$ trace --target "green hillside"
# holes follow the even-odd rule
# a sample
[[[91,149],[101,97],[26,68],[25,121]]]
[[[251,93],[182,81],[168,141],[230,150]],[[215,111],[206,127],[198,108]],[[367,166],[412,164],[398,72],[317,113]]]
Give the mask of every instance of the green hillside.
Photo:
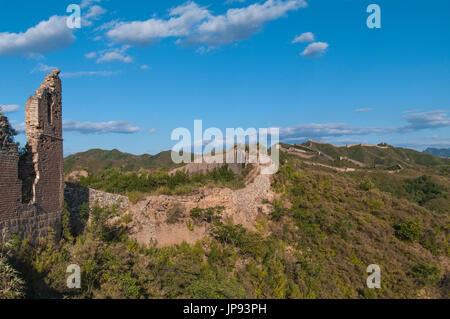
[[[135,155],[121,152],[115,149],[113,150],[92,149],[85,152],[77,153],[69,156],[64,159],[64,172],[67,174],[75,170],[84,169],[92,173],[97,173],[98,171],[110,168],[120,168],[126,171],[137,171],[141,169],[170,168],[176,166],[171,159],[171,151],[165,151],[155,155],[143,154],[145,155]]]
[[[123,215],[115,224],[107,221],[120,215],[114,209],[84,208],[79,215],[71,215],[66,210],[63,221],[63,239],[57,243],[50,237],[34,247],[27,241],[14,241],[8,246],[0,246],[0,252],[9,249],[10,253],[2,263],[17,270],[12,275],[25,281],[13,290],[30,298],[256,298],[448,298],[450,291],[449,248],[450,179],[448,173],[439,169],[417,165],[414,169],[404,169],[394,172],[383,169],[363,169],[352,172],[337,172],[326,167],[310,165],[303,158],[281,151],[281,169],[273,176],[272,187],[276,194],[272,203],[273,210],[267,215],[260,215],[252,231],[229,220],[220,220],[220,209],[212,207],[206,211],[211,213],[210,218],[202,219],[203,226],[210,226],[210,235],[195,244],[184,243],[173,247],[157,248],[154,244],[140,245],[128,236],[129,215]],[[81,290],[66,289],[65,267],[71,263],[80,265],[84,279]],[[381,270],[381,289],[368,289],[366,285],[367,265],[378,264]],[[428,157],[415,156],[417,152],[400,149],[387,149],[384,156],[394,160],[405,160],[406,156],[414,163]],[[191,210],[183,227],[191,227],[200,222],[197,215],[205,211]],[[74,232],[70,224],[74,217],[84,220],[86,227],[82,233]],[[364,148],[356,147],[353,151],[367,159],[375,155]],[[324,150],[341,154],[341,149],[325,145]]]
[[[311,151],[320,152],[325,155],[319,156],[331,163],[331,159],[325,156],[331,157],[335,161],[340,161],[341,156],[343,160],[350,159],[361,163],[368,168],[379,168],[390,169],[395,167],[410,168],[417,166],[433,167],[450,165],[450,159],[441,158],[428,154],[426,154],[410,149],[394,147],[384,144],[379,146],[354,145],[349,147],[345,146],[336,146],[329,144],[311,141],[298,145],[293,146]],[[360,166],[356,163],[353,163],[355,167]]]

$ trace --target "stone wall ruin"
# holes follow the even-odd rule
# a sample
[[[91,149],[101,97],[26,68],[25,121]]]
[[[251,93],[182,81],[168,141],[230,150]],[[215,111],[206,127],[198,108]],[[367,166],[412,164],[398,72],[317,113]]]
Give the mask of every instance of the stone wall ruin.
[[[54,229],[59,237],[61,230],[61,216],[64,191],[63,172],[62,108],[60,70],[55,70],[46,76],[40,87],[36,90],[35,95],[31,96],[26,103],[25,112],[26,135],[28,142],[22,154],[20,154],[17,145],[13,142],[12,131],[7,118],[0,114],[0,235],[5,233],[26,236],[30,236],[35,239],[45,235],[50,227]]]

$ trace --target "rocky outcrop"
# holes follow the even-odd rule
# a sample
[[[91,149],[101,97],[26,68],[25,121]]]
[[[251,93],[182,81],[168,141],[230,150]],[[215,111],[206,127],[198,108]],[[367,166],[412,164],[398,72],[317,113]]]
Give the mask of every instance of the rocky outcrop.
[[[165,195],[149,196],[129,208],[127,212],[131,216],[131,221],[128,225],[132,237],[142,244],[155,243],[160,247],[180,244],[184,241],[190,243],[194,243],[208,235],[212,224],[206,223],[195,224],[190,217],[191,211],[196,208],[205,209],[224,207],[219,219],[224,221],[231,220],[236,224],[240,224],[250,229],[255,229],[255,223],[258,217],[268,215],[273,207],[269,203],[275,196],[271,188],[271,175],[260,174],[261,168],[258,164],[249,175],[255,176],[244,188],[236,190],[225,188],[203,188],[197,194],[185,196],[169,196]]]

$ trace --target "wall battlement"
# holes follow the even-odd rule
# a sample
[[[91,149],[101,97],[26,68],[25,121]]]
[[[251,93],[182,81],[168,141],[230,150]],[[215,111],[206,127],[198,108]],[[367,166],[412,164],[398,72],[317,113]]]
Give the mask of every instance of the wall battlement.
[[[28,99],[25,109],[26,134],[28,142],[23,153],[19,154],[18,147],[13,141],[13,132],[6,117],[0,114],[0,233],[17,234],[24,236],[30,236],[34,239],[45,235],[51,226],[59,236],[61,229],[61,220],[62,204],[64,196],[63,169],[62,109],[60,70],[55,70],[46,76],[40,87],[36,90],[35,94]]]

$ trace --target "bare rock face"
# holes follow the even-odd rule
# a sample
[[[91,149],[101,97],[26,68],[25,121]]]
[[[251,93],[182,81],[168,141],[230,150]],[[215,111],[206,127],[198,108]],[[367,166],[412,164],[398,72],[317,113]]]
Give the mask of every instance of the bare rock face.
[[[11,130],[6,118],[1,115],[0,122],[0,232],[6,232],[12,234],[21,233],[25,236],[30,236],[34,239],[46,234],[49,227],[60,233],[63,196],[63,150],[62,127],[62,98],[61,81],[59,77],[60,70],[55,70],[48,74],[34,95],[27,100],[26,107],[25,122],[28,141],[25,153],[19,156],[18,150],[11,137]]]
[[[199,224],[192,223],[191,212],[194,208],[205,209],[223,207],[220,219],[224,222],[231,219],[234,224],[240,224],[247,228],[254,230],[256,221],[261,217],[267,216],[272,208],[269,203],[276,196],[271,188],[271,176],[261,174],[261,168],[257,164],[250,174],[253,178],[241,189],[234,190],[227,188],[203,188],[197,194],[182,196],[171,196],[163,195],[148,196],[143,200],[134,205],[130,205],[127,211],[132,221],[127,225],[133,238],[142,244],[155,243],[159,247],[177,245],[186,242],[192,244],[209,235],[212,223],[203,222]]]

